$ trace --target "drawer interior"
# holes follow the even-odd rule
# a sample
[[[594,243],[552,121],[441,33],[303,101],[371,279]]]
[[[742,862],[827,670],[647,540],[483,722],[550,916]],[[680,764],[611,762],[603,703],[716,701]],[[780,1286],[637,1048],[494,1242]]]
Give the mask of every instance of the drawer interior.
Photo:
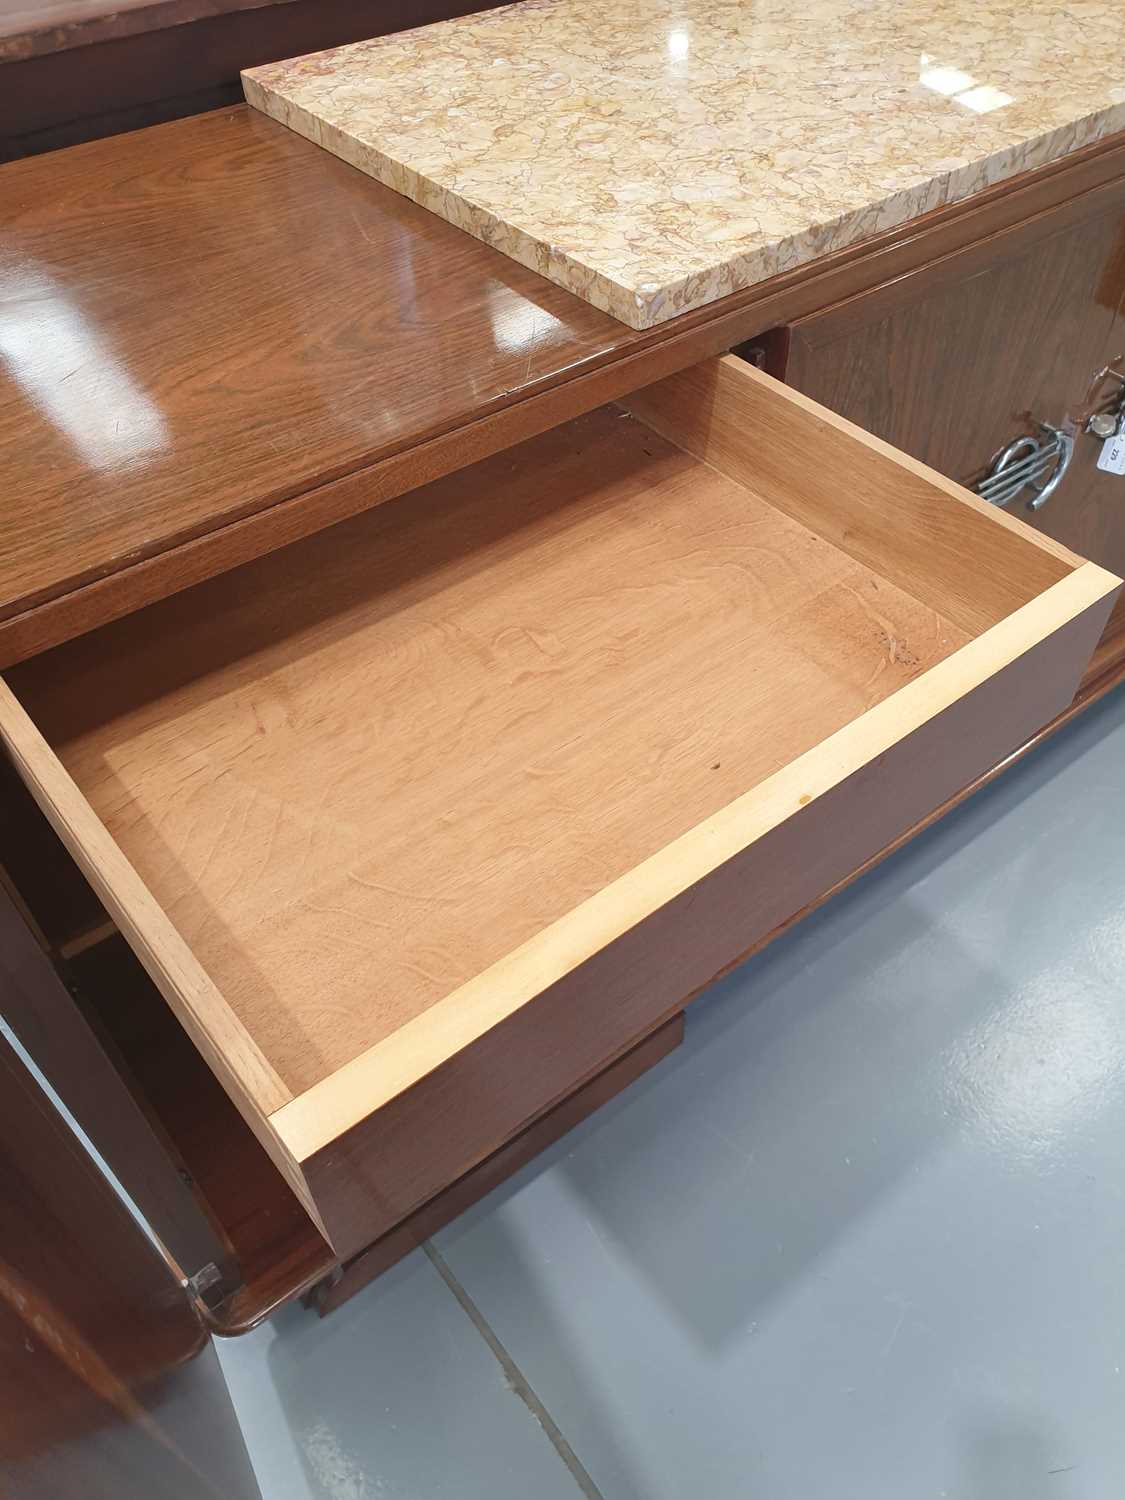
[[[579,904],[967,641],[966,630],[631,417],[608,407],[358,519],[67,645],[10,672],[11,685],[94,809],[288,1087],[300,1093],[411,1020]]]
[[[300,1162],[301,1100],[317,1099],[317,1143],[418,1080],[580,955],[592,907],[629,877],[633,899],[660,905],[661,858],[854,725],[968,650],[964,690],[990,673],[979,645],[1003,622],[1019,618],[1029,643],[1110,594],[1116,582],[729,358],[673,378],[622,408],[606,408],[10,669],[2,722],[16,760],[71,848],[98,874],[102,893],[164,991],[242,1105]],[[338,1112],[321,1107],[338,1074],[348,1079]],[[1018,655],[1023,637],[1015,626],[993,649]],[[796,805],[820,794],[814,775]],[[951,668],[941,692],[960,692]]]

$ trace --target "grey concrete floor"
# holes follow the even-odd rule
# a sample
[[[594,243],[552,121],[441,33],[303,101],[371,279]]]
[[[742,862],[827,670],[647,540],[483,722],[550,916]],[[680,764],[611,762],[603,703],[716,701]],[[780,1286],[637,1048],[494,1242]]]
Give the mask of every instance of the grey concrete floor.
[[[1125,691],[1119,691],[989,789],[713,989],[689,1011],[686,1045],[567,1139],[327,1321],[297,1309],[219,1350],[266,1500],[430,1500],[577,1500],[821,1500],[1118,1500],[1125,1491]]]

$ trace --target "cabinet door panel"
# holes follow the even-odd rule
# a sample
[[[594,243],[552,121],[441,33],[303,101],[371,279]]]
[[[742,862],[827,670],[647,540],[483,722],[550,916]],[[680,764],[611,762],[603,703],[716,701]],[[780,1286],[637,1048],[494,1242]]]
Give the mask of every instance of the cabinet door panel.
[[[1092,376],[1125,351],[1125,186],[1123,182],[1092,214],[1071,203],[1006,236],[998,236],[793,325],[786,377],[791,385],[951,477],[972,485],[1003,445],[1041,420],[1057,425],[1081,418]],[[1011,512],[1080,553],[1117,572],[1125,565],[1125,480],[1096,470],[1099,441],[1080,433],[1071,469],[1043,510],[1030,511],[1022,495],[1012,502]]]
[[[26,1012],[27,988],[42,983],[35,938],[0,886],[0,1122],[0,1495],[12,1500],[261,1500],[233,1407],[204,1322],[173,1271],[133,1218],[9,1040],[8,1015]]]

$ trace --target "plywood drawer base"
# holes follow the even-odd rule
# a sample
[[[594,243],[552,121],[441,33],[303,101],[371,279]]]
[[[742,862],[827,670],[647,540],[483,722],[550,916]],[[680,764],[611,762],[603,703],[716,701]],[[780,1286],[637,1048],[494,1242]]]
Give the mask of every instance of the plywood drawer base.
[[[13,763],[199,1049],[341,1260],[366,1248],[665,1020],[768,933],[1029,737],[1070,701],[1110,609],[1119,582],[739,361],[714,360],[525,444],[12,669],[0,694],[0,732]]]

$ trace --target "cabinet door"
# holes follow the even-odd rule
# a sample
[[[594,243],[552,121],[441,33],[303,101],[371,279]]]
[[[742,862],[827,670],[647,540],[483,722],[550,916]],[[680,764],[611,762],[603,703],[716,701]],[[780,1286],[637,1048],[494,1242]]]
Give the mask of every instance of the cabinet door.
[[[162,1256],[147,1238],[0,1029],[0,1493],[13,1500],[261,1500],[225,1383],[203,1321]],[[6,1015],[12,977],[25,942],[30,952],[35,939],[8,923],[0,962],[0,1015]],[[1,887],[0,915],[15,916]]]
[[[1125,350],[1125,182],[1118,182],[793,325],[786,376],[788,383],[940,471],[971,486],[1002,447],[1043,420],[1059,427],[1069,418],[1081,420],[1092,376]],[[1011,502],[1011,512],[1082,554],[1119,573],[1125,566],[1125,479],[1097,471],[1098,440],[1080,432],[1070,471],[1040,511],[1027,508],[1028,491]]]

